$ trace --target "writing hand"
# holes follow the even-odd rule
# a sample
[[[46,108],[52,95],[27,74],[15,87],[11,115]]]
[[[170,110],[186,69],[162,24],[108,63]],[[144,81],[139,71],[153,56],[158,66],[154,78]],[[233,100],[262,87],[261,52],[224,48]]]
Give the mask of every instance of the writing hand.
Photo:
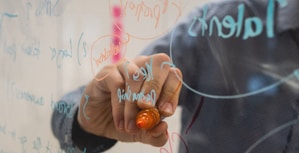
[[[155,54],[151,56],[141,56],[133,60],[122,60],[115,64],[106,66],[96,75],[96,79],[94,79],[87,85],[81,100],[79,112],[77,118],[80,125],[85,131],[96,135],[114,139],[125,142],[140,142],[156,146],[162,146],[166,143],[168,138],[167,131],[167,123],[162,121],[153,128],[149,130],[144,130],[138,129],[135,123],[136,115],[141,109],[157,107],[161,115],[167,117],[172,115],[177,107],[179,95],[181,87],[181,83],[178,77],[183,78],[180,70],[164,63],[170,63],[170,58],[165,54]],[[153,102],[149,102],[145,95],[148,95],[154,91],[156,96],[150,98],[156,100]],[[86,96],[88,96],[88,102],[86,97]],[[122,96],[118,91],[120,91]]]

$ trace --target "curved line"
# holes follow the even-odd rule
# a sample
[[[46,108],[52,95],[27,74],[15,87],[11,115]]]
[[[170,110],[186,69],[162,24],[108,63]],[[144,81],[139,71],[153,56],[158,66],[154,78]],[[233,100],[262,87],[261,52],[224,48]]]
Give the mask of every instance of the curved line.
[[[108,34],[97,38],[92,44],[90,51],[90,63],[92,75],[93,75],[95,80],[98,81],[100,81],[106,78],[111,72],[110,72],[104,76],[100,78],[98,78],[96,77],[96,73],[94,69],[95,69],[93,65],[93,54],[95,46],[98,41],[100,41],[105,38],[109,38],[114,36],[118,37],[122,40],[121,43],[122,45],[126,45],[130,42],[130,38],[131,39],[129,35],[128,36],[127,40],[123,41],[123,39],[117,35],[112,34]],[[126,54],[126,50],[125,48],[123,53]],[[121,57],[122,60],[125,57]],[[108,57],[107,59],[102,62],[107,61]],[[96,66],[99,67],[99,66],[100,65]]]
[[[202,96],[214,99],[233,99],[242,98],[259,94],[266,91],[276,87],[283,83],[287,82],[289,80],[294,77],[296,77],[299,81],[299,69],[295,69],[294,72],[287,76],[281,79],[277,82],[263,88],[250,92],[241,94],[233,95],[214,95],[205,93],[198,91],[191,87],[182,80],[183,79],[179,77],[175,71],[177,77],[182,83],[186,88],[195,93],[201,96]],[[174,35],[176,28],[177,27],[175,27],[171,35],[170,44],[170,57],[172,62],[173,62],[172,51],[172,47]]]
[[[185,147],[186,153],[189,153],[189,151],[187,143],[181,135],[175,132],[173,132],[171,136],[172,136],[172,141],[174,142],[174,137],[173,136],[176,135],[181,141],[184,145]]]
[[[85,95],[85,100],[86,100],[83,106],[83,115],[88,121],[90,118],[90,117],[86,115],[86,111],[85,113],[86,107],[88,103],[89,96],[87,95]]]
[[[165,61],[161,63],[160,69],[162,70],[164,65],[169,65],[171,67],[177,67],[171,62],[167,62]]]
[[[10,18],[14,18],[18,17],[18,14],[14,14],[5,12],[5,13],[2,14],[2,15]]]
[[[80,66],[81,66],[80,57],[79,56],[80,48],[79,50],[81,42],[81,41],[84,34],[84,32],[82,32],[79,38],[79,40],[77,46],[77,61]]]
[[[295,124],[299,123],[299,119],[295,119],[295,120],[290,121],[272,130],[268,133],[262,137],[248,148],[245,152],[245,153],[249,153],[257,146],[265,140],[271,136],[277,133],[285,128],[286,128]]]
[[[299,69],[296,69],[294,72],[294,74],[298,81],[299,79]]]
[[[202,96],[199,104],[198,105],[194,114],[192,117],[191,121],[186,130],[185,133],[187,135],[189,131],[199,116],[200,113],[204,102],[204,98],[206,98]]]

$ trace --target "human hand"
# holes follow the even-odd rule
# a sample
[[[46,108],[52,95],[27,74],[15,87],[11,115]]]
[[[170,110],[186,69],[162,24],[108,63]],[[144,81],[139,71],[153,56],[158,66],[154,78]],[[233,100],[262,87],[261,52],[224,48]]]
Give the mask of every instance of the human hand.
[[[85,131],[93,134],[125,142],[140,142],[156,146],[162,146],[166,143],[168,138],[167,131],[167,123],[163,121],[159,122],[155,127],[149,130],[144,130],[138,129],[135,123],[137,113],[142,109],[148,108],[157,107],[161,115],[165,117],[171,116],[174,113],[177,106],[181,87],[181,81],[177,77],[182,78],[181,71],[177,68],[170,66],[170,58],[165,54],[155,54],[151,56],[141,56],[133,60],[126,60],[124,59],[115,64],[112,64],[104,67],[86,87],[80,103],[79,112],[77,118],[80,125]]]

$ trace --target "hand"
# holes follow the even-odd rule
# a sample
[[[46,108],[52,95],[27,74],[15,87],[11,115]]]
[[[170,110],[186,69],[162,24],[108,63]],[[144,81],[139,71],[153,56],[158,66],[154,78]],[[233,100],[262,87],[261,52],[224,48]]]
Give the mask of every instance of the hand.
[[[142,109],[154,107],[157,107],[161,115],[165,117],[171,116],[175,112],[178,102],[181,86],[181,81],[177,78],[182,78],[181,71],[177,68],[169,66],[170,58],[165,54],[156,54],[151,56],[141,56],[133,60],[124,59],[115,64],[104,67],[87,86],[81,99],[79,112],[77,118],[81,128],[88,132],[96,135],[114,139],[125,142],[140,142],[153,145],[154,146],[162,146],[166,143],[168,138],[167,131],[167,123],[162,121],[152,129],[146,131],[138,129],[135,124],[135,119],[138,112]]]

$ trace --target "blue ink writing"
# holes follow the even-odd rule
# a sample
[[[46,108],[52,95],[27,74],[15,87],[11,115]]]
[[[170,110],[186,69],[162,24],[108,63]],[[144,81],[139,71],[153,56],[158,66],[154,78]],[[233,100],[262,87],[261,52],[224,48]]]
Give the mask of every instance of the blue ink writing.
[[[206,93],[201,92],[195,89],[190,86],[179,77],[177,76],[178,78],[187,89],[201,96],[208,97],[206,98],[221,99],[233,99],[246,97],[256,95],[271,89],[275,88],[280,85],[295,77],[297,78],[298,74],[297,70],[296,69],[295,73],[291,73],[291,74],[283,78],[272,84],[255,91],[250,92],[241,94],[233,95],[214,95]],[[173,45],[174,35],[176,31],[176,29],[175,27],[171,34],[170,44],[170,48],[169,52],[170,52],[171,61],[173,61],[172,57],[173,53]]]
[[[36,149],[38,153],[40,153],[41,147],[42,149],[42,145],[41,138],[40,137],[36,137],[38,138],[34,141],[33,142],[33,147],[35,151]]]
[[[52,0],[40,0],[39,6],[38,7],[35,12],[35,15],[38,16],[57,16],[59,15],[55,14],[55,10],[59,2],[59,0],[56,0],[55,4],[54,2],[53,4]]]
[[[1,125],[0,123],[0,133],[6,134],[6,125]]]
[[[40,42],[38,41],[34,41],[30,42],[29,41],[25,42],[22,46],[23,53],[28,56],[34,56],[39,57],[40,53]]]
[[[27,141],[27,137],[25,136],[23,136],[19,138],[20,144],[22,144],[22,152],[25,153],[26,152],[25,148],[25,144]]]
[[[194,16],[193,21],[189,27],[188,31],[189,35],[193,37],[197,37],[198,35],[197,33],[193,31],[196,25],[200,24],[201,26],[201,36],[205,36],[205,33],[208,28],[209,30],[209,35],[210,37],[213,33],[213,26],[217,26],[216,27],[218,33],[218,36],[224,38],[229,38],[235,36],[235,37],[239,37],[243,28],[244,28],[244,32],[242,38],[243,39],[245,40],[249,38],[259,36],[263,31],[263,23],[261,18],[257,17],[248,17],[244,19],[245,9],[245,5],[241,3],[238,7],[238,11],[237,22],[231,15],[227,15],[220,21],[219,17],[213,16],[211,19],[208,24],[206,19],[206,15],[208,10],[207,5],[203,8],[203,12],[201,17],[195,17]],[[266,26],[265,26],[267,34],[267,37],[270,38],[274,37],[274,23],[273,25],[274,19],[274,15],[275,9],[274,5],[276,0],[269,0],[267,9]],[[285,7],[287,5],[286,4],[285,0],[280,0],[281,7]],[[224,29],[229,32],[227,33],[223,33]]]
[[[84,35],[84,32],[82,32],[80,36],[79,40],[77,44],[77,61],[79,65],[81,65],[80,54],[80,47],[83,35]],[[87,54],[87,46],[86,41],[83,41],[82,43],[84,52],[83,57],[86,58]]]
[[[89,99],[89,96],[87,95],[85,95],[85,102],[83,106],[83,115],[88,121],[90,118],[91,117],[87,116],[86,111],[86,107],[88,103]]]
[[[45,101],[44,103],[44,97],[42,96],[37,96],[32,93],[25,91],[24,91],[20,89],[16,89],[16,98],[20,100],[24,100],[40,106],[44,105]]]
[[[156,93],[154,89],[151,90],[148,94],[144,94],[144,91],[138,92],[139,93],[135,92],[132,92],[129,85],[127,83],[127,89],[126,91],[123,89],[118,88],[117,91],[118,99],[120,104],[123,101],[135,102],[136,101],[145,100],[145,102],[151,102],[154,107],[156,100]]]
[[[51,151],[49,141],[48,142],[48,143],[46,147],[46,153],[51,153]]]
[[[14,42],[13,44],[6,46],[6,44],[4,44],[4,49],[5,53],[7,53],[12,59],[14,63],[16,59],[16,45]]]
[[[57,68],[60,69],[62,64],[62,61],[66,58],[72,58],[73,56],[73,42],[71,38],[70,37],[69,44],[69,49],[59,49],[52,47],[50,47],[50,48],[52,55],[51,60],[55,60]],[[76,50],[77,55],[77,59],[78,65],[81,65],[81,60],[80,56],[81,56],[80,52],[81,46],[80,46],[82,43],[83,51],[83,57],[86,58],[87,54],[87,45],[85,41],[82,41],[82,40],[84,33],[82,32],[77,43],[77,52]]]
[[[294,71],[295,78],[296,77],[299,81],[299,69],[298,69]]]
[[[69,57],[72,58],[72,41],[70,38],[70,51],[69,51],[65,49],[58,49],[50,47],[50,48],[52,52],[52,58],[50,59],[54,60],[54,59],[56,60],[56,64],[57,68],[61,68],[61,61],[65,58]]]
[[[16,131],[14,130],[12,131],[10,131],[11,138],[16,139]]]
[[[0,33],[1,35],[2,26],[4,17],[11,18],[15,18],[19,16],[17,14],[7,13],[3,13],[1,14],[0,15]]]
[[[140,73],[143,77],[143,80],[149,81],[154,79],[153,74],[152,63],[153,65],[153,60],[154,59],[150,58],[150,62],[149,63],[147,62],[145,63],[146,67],[147,68],[141,67],[137,70],[135,72],[132,77],[134,81],[141,81],[139,80],[138,80],[140,76]],[[126,62],[125,62],[123,66],[124,66],[126,75],[129,80],[130,78],[127,66],[130,62],[128,61]]]
[[[53,94],[51,97],[51,105],[52,109],[62,114],[64,114],[69,118],[73,118],[73,114],[72,109],[74,106],[74,104],[68,104],[67,102],[63,101],[54,102],[53,98]]]

